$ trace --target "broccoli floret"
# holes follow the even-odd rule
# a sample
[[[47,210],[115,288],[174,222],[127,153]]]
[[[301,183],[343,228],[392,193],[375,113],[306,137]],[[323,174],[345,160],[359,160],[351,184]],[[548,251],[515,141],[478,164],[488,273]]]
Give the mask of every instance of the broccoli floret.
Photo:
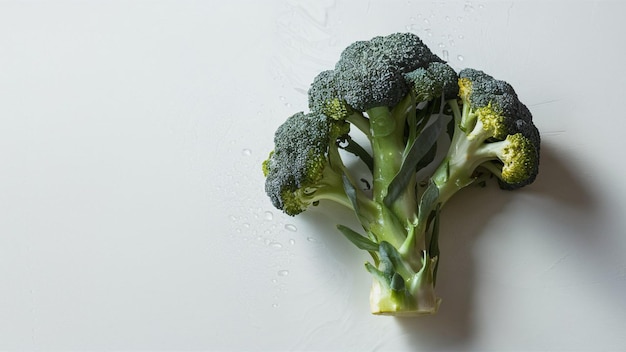
[[[432,62],[441,62],[442,60],[434,54],[430,50],[416,35],[408,33],[397,33],[383,37],[376,37],[369,41],[358,41],[348,46],[342,53],[335,67],[335,74],[337,78],[337,87],[341,97],[353,108],[360,111],[365,111],[374,107],[392,107],[399,103],[406,95],[410,88],[403,75],[420,67],[425,67]]]
[[[520,100],[510,84],[496,79],[480,70],[464,69],[458,73],[428,49],[417,36],[405,32],[353,43],[344,50],[334,68],[320,73],[314,80],[308,92],[310,114],[296,113],[277,129],[274,140],[275,148],[262,166],[266,181],[265,189],[275,207],[295,216],[322,200],[331,200],[353,210],[362,228],[360,233],[339,224],[338,228],[355,246],[371,253],[372,261],[364,266],[374,277],[370,299],[373,314],[402,315],[432,314],[437,311],[440,301],[434,291],[439,260],[438,236],[441,209],[454,194],[490,174],[495,175],[501,189],[512,190],[531,184],[539,172],[540,133],[533,122],[531,112]],[[341,148],[356,155],[366,164],[372,175],[356,174],[343,159]],[[364,133],[366,146],[361,146],[350,135],[350,125]],[[446,130],[450,136],[448,150],[438,154],[437,149],[446,146],[437,142]],[[354,180],[371,179],[371,188],[366,194]],[[424,169],[431,162],[434,168]],[[446,155],[435,160],[436,154]]]
[[[506,82],[497,80],[481,71],[472,69],[464,69],[459,74],[459,93],[461,108],[457,110],[455,118],[457,128],[446,160],[435,179],[440,185],[440,192],[445,201],[461,187],[455,185],[467,185],[474,180],[477,168],[483,167],[498,177],[501,188],[509,190],[520,188],[533,182],[538,172],[540,139],[538,130],[532,122],[532,115],[526,106],[520,102],[512,86]],[[446,179],[451,177],[455,180],[452,182]]]
[[[287,119],[276,131],[274,140],[275,148],[263,164],[263,171],[266,178],[265,189],[273,204],[277,208],[292,216],[300,213],[308,208],[312,204],[323,199],[328,199],[350,206],[350,202],[346,196],[342,186],[341,173],[331,165],[331,159],[337,163],[341,161],[336,154],[336,142],[338,137],[349,132],[349,125],[343,122],[332,121],[324,115],[319,113],[304,114],[300,112]]]
[[[459,91],[458,82],[458,75],[449,65],[439,62],[432,62],[425,68],[421,67],[404,75],[405,79],[409,82],[418,102],[427,101],[444,96],[445,99],[452,99],[456,97]]]
[[[309,100],[309,109],[314,112],[320,112],[329,117],[336,120],[345,120],[353,110],[342,98],[337,88],[337,84],[335,72],[334,70],[328,70],[320,73],[314,80],[308,92]]]

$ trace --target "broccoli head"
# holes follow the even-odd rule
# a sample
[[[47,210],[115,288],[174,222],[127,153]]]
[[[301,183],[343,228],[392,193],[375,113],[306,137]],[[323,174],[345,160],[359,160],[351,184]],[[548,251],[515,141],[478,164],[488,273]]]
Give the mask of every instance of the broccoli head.
[[[473,172],[476,167],[483,166],[499,178],[501,188],[510,190],[522,187],[533,182],[538,171],[540,138],[538,131],[532,122],[532,115],[526,106],[520,102],[516,93],[509,83],[496,79],[482,71],[471,69],[464,69],[459,74],[459,96],[463,106],[461,115],[458,119],[459,127],[463,133],[458,134],[466,148],[456,150],[466,151],[464,166],[468,172]]]
[[[399,103],[406,95],[410,88],[403,75],[420,67],[425,67],[432,62],[443,62],[440,58],[434,54],[430,50],[416,35],[408,33],[397,33],[386,36],[380,36],[367,41],[358,41],[348,46],[342,53],[334,69],[337,80],[337,88],[340,96],[353,108],[360,111],[365,111],[371,108],[383,106],[392,107]]]
[[[341,96],[337,88],[337,84],[336,75],[334,70],[327,70],[322,72],[315,78],[308,91],[309,101],[309,109],[314,112],[320,112],[329,117],[336,120],[345,120],[353,110]]]
[[[266,178],[265,187],[267,193],[275,207],[290,215],[296,215],[305,210],[309,205],[322,199],[329,199],[346,202],[340,182],[341,176],[330,164],[331,156],[336,148],[337,138],[349,132],[349,125],[344,122],[335,121],[320,113],[305,114],[300,112],[287,119],[277,130],[274,138],[275,148],[263,164],[263,170]]]

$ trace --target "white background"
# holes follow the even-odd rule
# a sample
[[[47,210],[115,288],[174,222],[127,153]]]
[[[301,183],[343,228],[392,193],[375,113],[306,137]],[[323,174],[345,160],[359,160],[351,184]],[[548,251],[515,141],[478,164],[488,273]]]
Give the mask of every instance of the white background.
[[[626,192],[624,160],[626,50],[623,2],[479,2],[355,1],[0,1],[0,350],[128,350],[149,349],[256,350],[454,350],[535,351],[553,350],[626,351]],[[332,67],[342,49],[351,42],[398,31],[412,31],[455,68],[475,67],[512,83],[532,112],[543,137],[541,173],[534,184],[514,193],[493,188],[464,190],[444,210],[438,292],[443,299],[439,315],[414,319],[371,316],[368,304],[370,277],[362,266],[368,257],[345,241],[333,227],[338,222],[350,224],[351,214],[332,208],[316,208],[294,219],[274,210],[264,192],[260,164],[272,148],[273,131],[288,116],[307,107],[306,88],[318,72]]]

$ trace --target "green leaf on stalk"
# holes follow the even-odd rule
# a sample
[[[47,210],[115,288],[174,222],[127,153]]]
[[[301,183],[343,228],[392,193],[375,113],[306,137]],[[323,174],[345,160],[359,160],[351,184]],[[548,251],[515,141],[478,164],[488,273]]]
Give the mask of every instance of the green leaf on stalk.
[[[447,125],[447,129],[446,131],[451,141],[453,138],[453,137],[456,125],[456,122],[454,118],[452,118]]]
[[[352,205],[354,210],[357,214],[359,214],[359,210],[357,196],[357,190],[349,179],[345,172],[342,176],[343,186],[344,190]]]
[[[414,275],[414,271],[410,268],[396,248],[388,242],[382,241],[379,245],[379,251],[380,259],[381,263],[387,263],[387,265],[391,267],[389,270],[389,274],[391,275],[396,272],[404,277],[410,277]]]
[[[385,273],[377,269],[375,266],[368,262],[366,262],[365,265],[366,270],[371,274],[372,274],[374,278],[378,280],[378,281],[383,287],[388,288],[389,288],[391,280]]]
[[[426,221],[430,215],[437,205],[439,198],[439,189],[434,182],[430,180],[428,185],[421,197],[419,205],[418,221]]]
[[[338,230],[352,243],[358,248],[364,250],[373,252],[377,252],[379,249],[379,245],[368,238],[347,227],[343,225],[337,225]]]
[[[420,170],[428,165],[435,159],[437,150],[437,144],[435,143],[419,162],[416,167],[416,170]]]
[[[341,143],[339,145],[340,148],[358,157],[368,168],[371,172],[373,169],[373,159],[371,155],[359,144],[355,141],[349,136],[345,136]]]
[[[390,285],[390,288],[395,291],[401,291],[405,289],[405,281],[403,277],[399,274],[397,272],[393,274]]]
[[[446,122],[446,119],[439,117],[432,124],[425,128],[412,145],[403,162],[400,169],[388,187],[388,191],[384,201],[385,206],[390,207],[405,190],[407,186],[416,173],[417,167],[425,156],[428,156],[429,152],[437,141]]]
[[[431,237],[429,245],[429,254],[431,258],[437,257],[433,271],[433,285],[436,284],[436,280],[438,267],[440,260],[440,250],[438,244],[439,231],[440,215],[441,204],[439,203],[434,211],[434,216],[432,228]]]

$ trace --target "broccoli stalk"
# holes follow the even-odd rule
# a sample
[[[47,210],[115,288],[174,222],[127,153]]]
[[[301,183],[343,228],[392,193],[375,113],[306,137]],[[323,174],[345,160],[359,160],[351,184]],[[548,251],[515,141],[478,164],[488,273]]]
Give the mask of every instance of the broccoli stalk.
[[[266,182],[265,189],[274,206],[290,215],[296,215],[321,202],[332,201],[353,210],[361,225],[363,234],[338,224],[339,231],[359,248],[368,251],[373,259],[364,266],[373,277],[370,299],[371,313],[387,315],[419,315],[436,313],[441,300],[435,294],[439,251],[438,240],[441,209],[454,194],[475,182],[482,175],[492,173],[502,189],[513,190],[532,183],[538,172],[540,138],[529,111],[520,101],[510,85],[477,70],[465,69],[457,73],[428,49],[416,35],[398,33],[353,43],[345,49],[333,70],[324,71],[316,77],[309,90],[309,114],[296,113],[277,129],[274,140],[275,148],[263,165]],[[341,149],[357,155],[371,170],[372,196],[355,187],[357,178],[342,159]],[[418,187],[417,173],[434,161],[440,138],[449,120],[452,128],[448,128],[450,144],[447,152],[430,175],[426,175],[426,188]],[[350,125],[362,132],[369,145],[360,146],[350,135]]]

